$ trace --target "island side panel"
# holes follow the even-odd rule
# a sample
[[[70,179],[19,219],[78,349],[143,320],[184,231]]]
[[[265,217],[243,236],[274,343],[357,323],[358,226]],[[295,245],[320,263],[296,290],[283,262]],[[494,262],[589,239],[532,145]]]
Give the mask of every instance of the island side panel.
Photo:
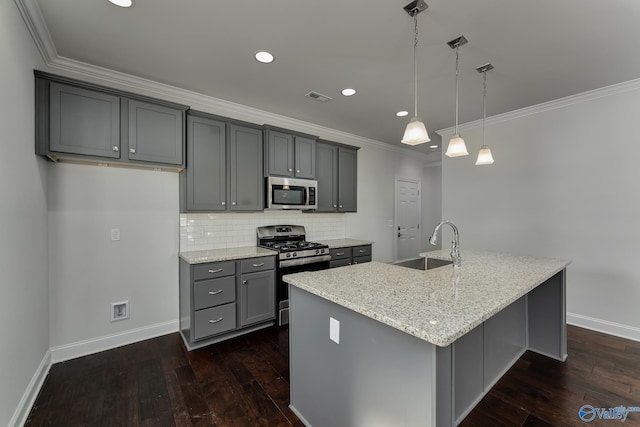
[[[290,285],[290,362],[291,408],[307,426],[318,427],[348,426],[352,427],[379,426],[435,426],[435,387],[436,349],[433,345]],[[339,345],[330,339],[330,317],[340,322],[339,335]]]
[[[558,360],[564,361],[567,356],[566,315],[566,270],[563,269],[527,294],[528,328],[528,348],[533,351]]]

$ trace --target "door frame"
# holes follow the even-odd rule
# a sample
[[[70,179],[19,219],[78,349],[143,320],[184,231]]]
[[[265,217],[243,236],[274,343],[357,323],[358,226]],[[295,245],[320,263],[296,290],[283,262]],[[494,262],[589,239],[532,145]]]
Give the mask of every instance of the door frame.
[[[393,254],[394,262],[399,260],[397,259],[398,249],[397,230],[398,216],[398,199],[397,186],[399,181],[405,181],[417,184],[419,201],[418,205],[418,251],[420,252],[422,245],[421,241],[422,229],[422,201],[421,180],[415,178],[400,176],[394,176],[394,215],[392,232],[393,246]]]

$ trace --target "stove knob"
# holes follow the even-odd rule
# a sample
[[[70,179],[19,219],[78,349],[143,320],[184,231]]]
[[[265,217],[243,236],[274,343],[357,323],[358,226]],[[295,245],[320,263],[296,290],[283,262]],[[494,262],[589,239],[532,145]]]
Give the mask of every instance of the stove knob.
[[[287,258],[290,258],[291,256],[290,252],[289,254],[288,252],[286,255]]]
[[[293,252],[292,256],[295,257],[297,256],[297,253],[295,252]]]
[[[319,254],[320,252],[320,250],[316,249],[315,252],[315,254]]]

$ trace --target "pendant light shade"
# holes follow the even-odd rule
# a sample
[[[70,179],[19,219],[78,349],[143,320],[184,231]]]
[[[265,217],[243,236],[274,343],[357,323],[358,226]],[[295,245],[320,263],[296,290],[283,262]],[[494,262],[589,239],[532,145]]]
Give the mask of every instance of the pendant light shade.
[[[469,154],[467,150],[466,145],[464,141],[460,135],[456,132],[450,140],[447,150],[445,155],[449,157],[455,157],[464,156]]]
[[[489,63],[477,68],[477,72],[483,73],[483,122],[482,126],[483,130],[483,144],[479,152],[475,165],[489,165],[495,163],[490,149],[486,144],[485,140],[486,106],[486,72],[495,68]]]
[[[414,44],[413,48],[414,70],[414,116],[407,125],[401,143],[409,145],[416,145],[431,141],[430,140],[425,125],[418,117],[417,104],[417,96],[418,91],[417,86],[417,55],[418,33],[417,15],[429,6],[421,0],[416,0],[403,8],[414,18]]]
[[[464,156],[469,154],[467,150],[465,142],[458,132],[458,87],[459,65],[459,47],[467,43],[467,39],[463,36],[457,38],[448,42],[449,47],[456,50],[456,63],[455,86],[455,133],[449,142],[449,144],[445,155],[449,157],[455,157]]]
[[[408,145],[416,145],[430,141],[425,125],[417,117],[413,117],[407,125],[401,142]]]
[[[483,145],[480,150],[478,154],[478,156],[475,165],[486,165],[493,164],[494,160],[490,149],[485,145]]]

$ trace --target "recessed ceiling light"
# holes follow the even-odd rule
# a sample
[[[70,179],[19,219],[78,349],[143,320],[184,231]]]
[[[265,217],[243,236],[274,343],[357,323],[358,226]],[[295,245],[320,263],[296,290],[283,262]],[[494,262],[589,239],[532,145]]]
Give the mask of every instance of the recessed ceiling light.
[[[120,7],[128,8],[133,6],[133,0],[109,0],[111,3]]]
[[[356,92],[356,90],[351,88],[346,88],[342,90],[341,94],[348,97],[354,95]]]
[[[255,54],[256,61],[257,60],[262,63],[270,63],[274,61],[274,57],[270,52],[266,51],[257,51]]]
[[[408,115],[408,111],[400,111],[396,113],[396,116],[401,117],[407,116]]]

